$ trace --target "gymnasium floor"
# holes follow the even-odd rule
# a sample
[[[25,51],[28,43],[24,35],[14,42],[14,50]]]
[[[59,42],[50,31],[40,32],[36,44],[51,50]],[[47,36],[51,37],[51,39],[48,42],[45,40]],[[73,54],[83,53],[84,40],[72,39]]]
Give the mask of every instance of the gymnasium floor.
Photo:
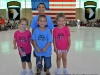
[[[100,28],[94,27],[95,28],[89,27],[79,27],[81,28],[74,27],[70,27],[71,35],[71,47],[67,57],[68,58],[67,61],[68,59],[68,64],[67,68],[70,74],[77,75],[83,75],[81,74],[90,75],[100,75]],[[21,65],[20,58],[18,54],[18,51],[13,49],[13,44],[12,42],[13,38],[13,34],[15,30],[9,30],[7,31],[1,31],[0,34],[0,75],[20,75],[20,73],[22,70]],[[51,75],[55,75],[56,67],[56,57],[54,52],[53,51],[52,58],[52,68],[50,69]],[[35,59],[32,55],[32,59],[33,69],[34,74],[36,73],[35,68]],[[61,64],[62,73],[63,75],[63,71],[62,66]],[[45,74],[43,71],[41,75],[45,75]]]

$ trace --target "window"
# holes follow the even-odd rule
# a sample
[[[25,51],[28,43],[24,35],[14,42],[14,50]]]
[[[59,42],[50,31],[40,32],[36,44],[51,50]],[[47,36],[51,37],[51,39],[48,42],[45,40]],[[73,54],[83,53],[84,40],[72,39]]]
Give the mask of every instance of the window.
[[[0,0],[0,9],[5,9],[6,7],[5,1],[4,0]]]
[[[26,8],[24,7],[28,8],[31,8],[31,0],[30,0],[19,0],[17,1],[21,3],[21,8]],[[7,9],[7,2],[11,1],[15,1],[13,0],[0,0],[0,9]],[[26,3],[24,2],[26,1]],[[26,4],[26,6],[24,5]]]

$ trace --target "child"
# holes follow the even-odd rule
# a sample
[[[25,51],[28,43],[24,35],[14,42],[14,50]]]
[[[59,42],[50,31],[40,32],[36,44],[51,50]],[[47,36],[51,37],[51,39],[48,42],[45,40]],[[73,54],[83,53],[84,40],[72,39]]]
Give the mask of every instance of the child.
[[[56,19],[58,25],[55,29],[54,27],[53,33],[54,43],[54,52],[56,53],[57,57],[57,62],[56,60],[57,65],[57,69],[58,68],[56,72],[56,74],[60,74],[60,67],[61,57],[62,59],[63,65],[64,71],[63,69],[64,74],[68,74],[67,67],[66,69],[67,64],[67,60],[66,57],[70,47],[70,31],[68,27],[66,26],[64,26],[66,22],[66,18],[64,14],[62,13],[58,13]]]
[[[30,31],[26,30],[26,29],[28,25],[28,20],[25,18],[21,18],[19,22],[19,30],[15,31],[14,36],[13,45],[14,43],[14,49],[17,49],[18,47],[18,49],[22,63],[22,66],[23,70],[20,75],[25,75],[27,73],[26,70],[26,61],[28,63],[29,71],[28,75],[33,75],[32,69],[31,56],[31,44],[30,43],[31,39],[31,35]],[[16,44],[17,44],[17,45],[16,46]]]
[[[36,58],[37,70],[38,68],[36,75],[40,75],[41,74],[42,64],[42,60],[44,57],[45,62],[44,60],[45,63],[46,73],[46,75],[50,75],[49,69],[51,68],[51,56],[52,48],[51,44],[53,40],[52,37],[51,33],[49,28],[46,27],[47,21],[46,16],[44,15],[39,15],[38,19],[38,23],[39,27],[35,29],[32,35],[33,44],[35,49]]]
[[[34,18],[32,18],[31,25],[30,27],[32,28],[32,34],[37,27],[38,27],[38,23],[37,23],[39,15],[44,15],[45,14],[46,6],[44,3],[39,3],[37,6],[38,15],[34,16]],[[47,26],[50,30],[52,34],[52,30],[54,27],[52,20],[49,15],[46,15],[47,21]],[[44,71],[46,71],[45,66],[45,62],[44,65]],[[34,55],[35,57],[35,52]]]
[[[32,18],[31,25],[30,27],[32,28],[32,34],[35,28],[36,29],[38,27],[38,23],[37,23],[39,15],[44,15],[45,14],[46,6],[44,3],[39,3],[37,6],[38,15],[34,16],[34,18]],[[46,15],[47,21],[47,25],[49,26],[47,26],[50,30],[52,33],[52,30],[54,27],[51,17],[48,15]]]

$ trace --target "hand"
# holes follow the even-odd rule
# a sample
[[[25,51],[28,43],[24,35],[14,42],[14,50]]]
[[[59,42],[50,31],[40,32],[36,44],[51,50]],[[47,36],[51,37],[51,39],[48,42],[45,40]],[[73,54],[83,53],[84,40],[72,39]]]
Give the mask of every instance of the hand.
[[[17,49],[17,46],[14,46],[14,49]]]
[[[69,52],[69,48],[65,49],[68,51],[66,52]]]
[[[41,52],[41,50],[39,49],[35,49],[39,52]]]
[[[69,50],[67,48],[67,52],[69,52]]]
[[[57,48],[54,48],[54,52],[57,53]]]
[[[45,52],[46,50],[46,48],[43,48],[42,51]]]

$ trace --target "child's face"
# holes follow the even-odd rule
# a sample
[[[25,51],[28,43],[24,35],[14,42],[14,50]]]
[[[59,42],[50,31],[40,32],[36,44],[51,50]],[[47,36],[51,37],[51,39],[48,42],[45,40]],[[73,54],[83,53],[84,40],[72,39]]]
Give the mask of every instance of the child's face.
[[[27,22],[25,21],[21,21],[21,24],[20,22],[19,27],[22,31],[26,30],[27,26]]]
[[[58,26],[62,26],[65,25],[65,19],[63,17],[59,17],[57,21]]]
[[[40,14],[44,14],[45,10],[46,10],[44,5],[43,4],[39,4],[38,9],[37,9]]]
[[[45,27],[47,23],[47,22],[45,17],[40,17],[38,21],[39,27]]]

